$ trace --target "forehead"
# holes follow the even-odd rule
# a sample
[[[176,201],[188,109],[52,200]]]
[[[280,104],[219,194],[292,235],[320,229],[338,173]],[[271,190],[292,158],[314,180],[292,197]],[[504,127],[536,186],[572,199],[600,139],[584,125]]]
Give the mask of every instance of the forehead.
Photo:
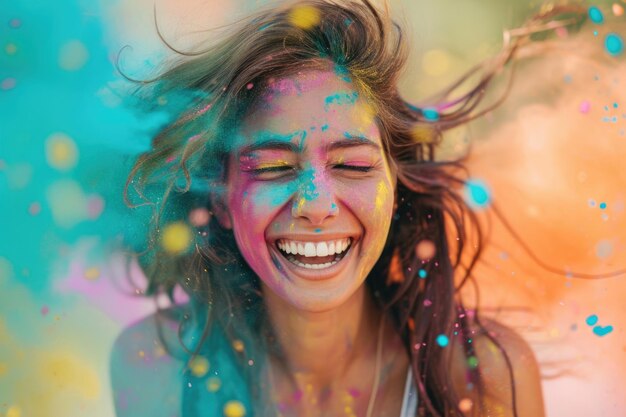
[[[275,80],[269,83],[255,105],[241,123],[241,139],[244,145],[271,134],[288,139],[306,137],[311,145],[339,138],[356,137],[365,137],[380,145],[380,134],[375,120],[373,107],[344,75],[331,71],[304,71],[296,75]]]

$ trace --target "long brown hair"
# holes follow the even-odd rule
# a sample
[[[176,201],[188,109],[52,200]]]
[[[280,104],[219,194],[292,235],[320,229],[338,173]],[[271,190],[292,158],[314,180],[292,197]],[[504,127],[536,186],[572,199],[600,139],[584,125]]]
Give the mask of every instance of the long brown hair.
[[[397,206],[384,252],[365,281],[386,311],[390,312],[408,354],[419,395],[419,416],[462,416],[451,372],[452,349],[442,349],[437,342],[438,335],[448,335],[452,344],[461,343],[468,359],[475,355],[471,341],[480,323],[476,315],[467,314],[457,291],[469,278],[484,245],[476,216],[459,192],[465,183],[462,159],[451,161],[435,160],[435,150],[444,132],[478,117],[497,105],[498,101],[486,104],[481,101],[491,80],[512,58],[533,31],[521,32],[508,42],[498,56],[476,68],[429,103],[427,108],[406,103],[396,85],[408,55],[402,29],[367,0],[334,2],[321,0],[305,0],[263,11],[233,26],[231,33],[198,53],[178,52],[181,58],[153,80],[143,82],[136,93],[147,110],[165,112],[171,118],[153,139],[153,148],[140,156],[129,177],[126,190],[134,190],[144,203],[155,206],[151,235],[152,243],[142,257],[149,283],[147,295],[166,293],[171,297],[176,286],[184,288],[192,298],[209,306],[204,325],[204,339],[218,320],[230,339],[259,341],[251,316],[262,317],[260,285],[238,252],[232,233],[222,228],[214,218],[195,230],[193,249],[173,255],[158,245],[165,225],[176,220],[185,220],[192,208],[203,207],[212,210],[209,193],[219,193],[229,149],[229,130],[253,103],[266,83],[308,69],[325,69],[332,65],[340,75],[346,75],[373,105],[387,155],[398,166]],[[318,14],[312,25],[293,24],[294,7]],[[469,382],[483,395],[479,366],[470,360],[468,367]],[[257,355],[247,342],[244,349],[235,349],[242,365]],[[421,260],[415,252],[419,244],[434,244],[434,254]],[[526,26],[531,28],[557,15],[554,9],[531,19]],[[474,87],[457,97],[452,97],[470,76],[476,77]],[[477,238],[468,243],[469,234]],[[472,413],[480,414],[479,406]]]

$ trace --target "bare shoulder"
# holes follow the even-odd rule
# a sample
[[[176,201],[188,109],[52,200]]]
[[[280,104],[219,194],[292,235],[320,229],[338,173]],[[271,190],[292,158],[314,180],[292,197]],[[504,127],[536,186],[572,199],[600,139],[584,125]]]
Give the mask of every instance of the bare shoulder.
[[[179,310],[165,310],[149,316],[123,330],[113,344],[110,361],[110,375],[117,417],[131,416],[136,417],[148,416],[153,417],[165,416],[169,417],[179,415],[180,411],[180,398],[183,364],[177,330]]]
[[[541,417],[545,415],[541,385],[540,371],[532,349],[522,336],[510,328],[494,320],[482,319],[481,322],[486,332],[476,328],[476,334],[473,340],[474,347],[485,389],[485,395],[483,402],[486,412],[496,416]],[[514,404],[518,414],[512,413]]]

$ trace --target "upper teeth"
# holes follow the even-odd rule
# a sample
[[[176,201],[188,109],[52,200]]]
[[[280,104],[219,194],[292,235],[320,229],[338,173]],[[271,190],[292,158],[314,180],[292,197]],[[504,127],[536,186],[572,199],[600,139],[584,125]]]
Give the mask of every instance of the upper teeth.
[[[350,237],[336,240],[320,242],[306,242],[283,239],[278,240],[277,244],[280,249],[288,254],[298,254],[306,257],[325,256],[339,254],[346,250],[350,243]]]

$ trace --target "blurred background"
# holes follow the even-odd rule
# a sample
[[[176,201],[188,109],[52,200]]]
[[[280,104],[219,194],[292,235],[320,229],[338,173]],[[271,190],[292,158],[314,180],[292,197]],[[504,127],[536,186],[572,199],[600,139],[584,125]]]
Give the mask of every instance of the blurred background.
[[[146,0],[124,1],[72,0],[58,2],[22,1],[0,3],[0,417],[114,416],[108,373],[109,352],[120,329],[155,310],[155,301],[137,294],[143,283],[140,269],[119,249],[121,240],[141,241],[150,212],[126,208],[121,197],[129,169],[137,155],[148,148],[151,130],[160,120],[147,120],[125,104],[123,93],[128,87],[114,67],[121,51],[120,65],[129,77],[145,77],[172,55],[156,34],[155,15],[164,38],[181,50],[220,33],[206,31],[229,23],[260,7],[274,2],[246,0]],[[497,111],[445,138],[442,153],[462,154],[472,146],[468,166],[476,187],[466,190],[470,200],[483,199],[478,210],[489,234],[489,246],[475,274],[480,290],[481,306],[486,313],[516,328],[531,344],[541,364],[547,416],[626,416],[626,274],[611,274],[626,267],[626,66],[623,50],[625,1],[576,2],[589,10],[590,19],[577,34],[557,30],[556,45],[519,63],[508,99]],[[400,87],[406,99],[417,105],[502,47],[503,31],[520,26],[528,16],[547,6],[536,0],[442,0],[436,1],[388,0],[392,12],[407,31],[412,52]]]

